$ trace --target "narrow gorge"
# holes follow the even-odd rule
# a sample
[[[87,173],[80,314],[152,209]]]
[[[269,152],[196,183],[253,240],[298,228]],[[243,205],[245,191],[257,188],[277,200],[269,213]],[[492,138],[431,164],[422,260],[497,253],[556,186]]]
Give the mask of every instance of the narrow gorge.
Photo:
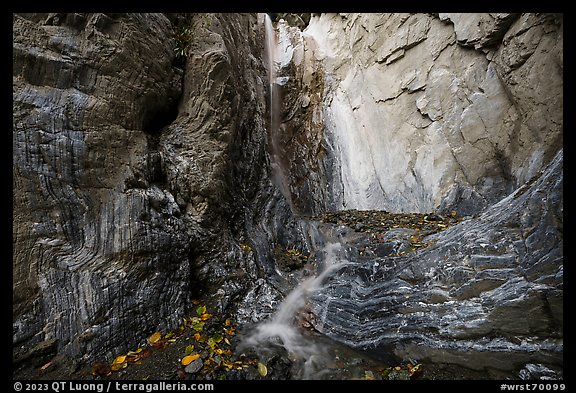
[[[134,349],[155,332],[170,332],[196,311],[198,298],[214,315],[238,325],[232,347],[260,358],[256,379],[351,379],[343,353],[387,365],[408,364],[424,367],[420,377],[435,378],[474,379],[563,379],[563,14],[329,14],[13,14],[13,378],[28,378],[49,365],[59,378],[84,378],[80,370]]]

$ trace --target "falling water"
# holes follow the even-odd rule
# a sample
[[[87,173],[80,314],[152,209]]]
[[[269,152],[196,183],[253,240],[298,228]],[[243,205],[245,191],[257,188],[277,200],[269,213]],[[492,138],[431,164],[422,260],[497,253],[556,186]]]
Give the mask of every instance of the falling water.
[[[312,379],[320,376],[327,358],[328,348],[301,333],[298,321],[298,316],[305,309],[307,300],[322,285],[325,278],[336,270],[348,263],[340,257],[342,247],[340,243],[328,243],[324,249],[324,268],[321,273],[302,282],[285,298],[272,318],[258,325],[253,333],[244,340],[243,345],[259,349],[274,344],[275,340],[280,340],[279,344],[286,349],[290,357],[303,363],[300,378],[305,379]]]
[[[292,201],[288,178],[285,172],[285,166],[282,162],[284,156],[281,141],[281,125],[280,116],[282,108],[281,102],[280,86],[277,82],[277,64],[275,60],[277,47],[276,37],[276,33],[271,20],[268,14],[264,14],[265,36],[265,55],[268,74],[269,94],[269,110],[270,114],[269,125],[269,151],[271,160],[272,178],[275,185],[279,188],[293,212],[295,211]]]

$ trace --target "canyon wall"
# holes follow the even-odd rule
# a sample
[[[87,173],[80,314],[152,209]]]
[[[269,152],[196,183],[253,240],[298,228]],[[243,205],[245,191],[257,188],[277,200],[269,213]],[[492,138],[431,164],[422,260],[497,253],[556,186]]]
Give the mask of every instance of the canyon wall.
[[[280,45],[278,63],[285,78],[284,140],[291,146],[287,154],[293,176],[292,190],[304,211],[350,209],[380,209],[397,212],[456,211],[463,216],[478,213],[532,178],[555,154],[562,145],[563,83],[563,20],[561,15],[507,14],[324,14],[313,17],[303,33],[283,22],[279,23]]]
[[[533,363],[561,370],[563,347],[563,139],[563,15],[552,14],[314,14],[305,30],[277,22],[276,79],[283,100],[279,130],[271,130],[263,14],[69,14],[14,14],[13,25],[13,343],[15,364],[38,362],[57,353],[85,363],[131,350],[152,332],[176,327],[189,311],[192,298],[202,297],[216,313],[231,313],[242,325],[265,320],[294,285],[301,267],[281,265],[288,248],[314,255],[321,243],[317,225],[306,220],[308,215],[342,209],[377,209],[399,212],[458,213],[463,223],[425,239],[431,246],[407,255],[362,257],[352,240],[345,249],[352,263],[332,275],[309,301],[309,311],[315,315],[314,328],[333,339],[384,356],[512,371]],[[280,148],[271,158],[270,143]]]
[[[249,212],[262,212],[257,206],[274,195],[266,152],[266,71],[263,64],[263,28],[256,15],[204,14],[194,15],[126,14],[14,14],[13,19],[13,331],[14,357],[17,364],[35,353],[35,346],[87,362],[126,351],[152,332],[176,327],[189,310],[191,298],[213,295],[210,306],[221,310],[266,273],[255,261],[254,253],[241,249],[246,220],[266,221]],[[273,231],[251,231],[265,243]],[[183,49],[185,60],[176,54]]]

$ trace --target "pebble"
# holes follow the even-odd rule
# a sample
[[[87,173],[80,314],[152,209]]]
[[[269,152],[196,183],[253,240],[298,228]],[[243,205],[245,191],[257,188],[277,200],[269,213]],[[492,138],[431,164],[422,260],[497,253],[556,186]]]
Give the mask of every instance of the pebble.
[[[186,373],[193,374],[199,371],[203,366],[203,362],[201,358],[195,360],[186,366],[184,370]]]

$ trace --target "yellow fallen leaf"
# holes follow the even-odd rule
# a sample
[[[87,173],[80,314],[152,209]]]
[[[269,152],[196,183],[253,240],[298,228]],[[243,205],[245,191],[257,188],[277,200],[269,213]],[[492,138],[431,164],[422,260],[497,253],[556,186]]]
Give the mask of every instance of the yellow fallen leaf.
[[[231,326],[231,321],[230,319],[226,319],[225,324],[227,326]]]
[[[259,374],[263,377],[265,377],[267,375],[268,371],[266,365],[262,364],[264,363],[259,362],[257,366]]]
[[[126,360],[126,355],[120,355],[122,356],[118,356],[114,361],[113,364],[120,364],[125,362]]]
[[[125,363],[115,363],[111,366],[111,370],[114,371],[118,371],[123,369],[127,367],[127,363],[123,362]]]
[[[205,314],[202,314],[200,318],[202,321],[206,321],[208,319],[212,317],[212,314],[207,313],[203,313]]]
[[[181,362],[182,364],[182,365],[186,366],[195,360],[199,358],[200,358],[200,354],[192,354],[194,355],[189,355],[184,357]]]
[[[185,349],[185,353],[186,355],[190,355],[192,353],[194,349],[194,345],[187,345]]]
[[[148,343],[151,344],[153,344],[157,342],[161,339],[161,333],[159,332],[155,332],[155,333],[151,335],[148,339]]]
[[[142,352],[142,348],[139,348],[134,351],[129,351],[127,354],[127,356],[134,356]]]

